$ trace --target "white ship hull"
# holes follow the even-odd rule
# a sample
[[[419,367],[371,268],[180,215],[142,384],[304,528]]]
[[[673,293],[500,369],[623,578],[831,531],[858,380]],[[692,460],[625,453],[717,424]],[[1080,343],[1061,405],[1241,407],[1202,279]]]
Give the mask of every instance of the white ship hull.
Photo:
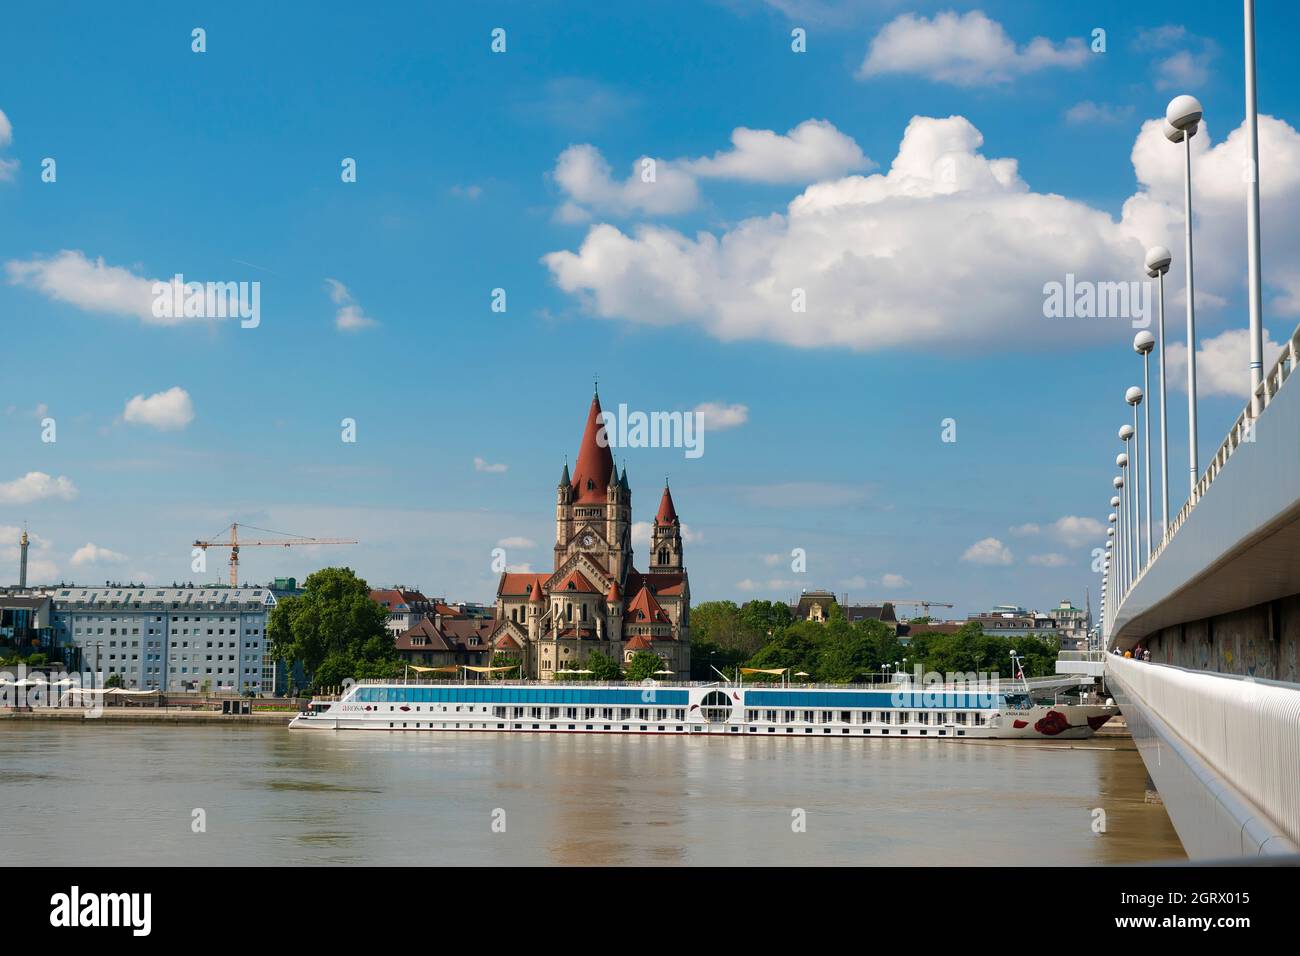
[[[289,726],[295,730],[370,730],[400,732],[558,733],[889,738],[963,739],[1085,739],[1119,711],[1112,705],[1064,703],[1039,704],[1009,703],[1005,694],[934,690],[920,692],[904,688],[793,688],[674,685],[492,684],[371,683],[354,686],[339,699],[314,701],[311,712],[297,716]]]

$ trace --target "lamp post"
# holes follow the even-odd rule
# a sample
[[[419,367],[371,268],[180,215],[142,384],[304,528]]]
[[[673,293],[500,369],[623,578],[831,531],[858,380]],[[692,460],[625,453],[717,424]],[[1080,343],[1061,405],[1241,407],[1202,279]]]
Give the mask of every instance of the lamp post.
[[[1262,316],[1258,163],[1258,133],[1255,64],[1254,18],[1254,0],[1244,0],[1245,121],[1247,128],[1249,162],[1247,191],[1248,277],[1250,346],[1251,418],[1257,418],[1262,410],[1259,392],[1262,381]]]
[[[1168,467],[1167,444],[1167,405],[1165,371],[1165,324],[1163,279],[1171,264],[1171,254],[1164,246],[1153,246],[1147,251],[1145,261],[1148,276],[1158,279],[1159,313],[1158,332],[1160,396],[1160,437],[1162,538],[1168,527]]]
[[[1136,577],[1138,572],[1136,549],[1132,543],[1138,519],[1132,498],[1131,490],[1137,485],[1134,475],[1125,471],[1131,460],[1128,451],[1133,438],[1132,426],[1125,425],[1120,430],[1119,436],[1124,444],[1125,452],[1116,458],[1116,463],[1121,469],[1121,474],[1125,475],[1124,508],[1123,520],[1124,530],[1121,544],[1125,551],[1127,579],[1130,584]],[[1136,462],[1132,463],[1136,472]]]
[[[1122,500],[1119,512],[1118,532],[1116,536],[1116,549],[1119,553],[1120,571],[1120,588],[1119,599],[1122,600],[1127,587],[1128,577],[1128,563],[1126,556],[1127,549],[1124,545],[1128,522],[1127,509],[1127,494],[1124,490],[1125,484],[1124,478],[1122,474],[1115,477],[1112,483]],[[1128,456],[1123,456],[1126,462]]]
[[[1108,615],[1108,620],[1113,620],[1114,616],[1114,609],[1118,602],[1118,585],[1116,585],[1116,593],[1112,594],[1110,611]],[[1114,542],[1113,536],[1106,541],[1106,547],[1108,555],[1114,556],[1113,546]],[[1116,573],[1118,576],[1118,567],[1116,564]]]
[[[1196,98],[1185,94],[1174,98],[1167,107],[1165,133],[1170,142],[1183,143],[1185,156],[1185,246],[1186,268],[1188,404],[1189,414],[1189,499],[1194,492],[1198,476],[1198,461],[1196,415],[1194,287],[1194,270],[1192,228],[1192,208],[1190,140],[1196,133],[1203,114],[1202,106]]]
[[[1150,401],[1145,405],[1143,456],[1146,464],[1145,477],[1145,520],[1144,524],[1146,539],[1145,557],[1148,561],[1152,552],[1151,499],[1151,476],[1153,469],[1151,454],[1151,418]],[[1144,330],[1136,334],[1134,341],[1134,350],[1142,356],[1144,381],[1142,389],[1144,395],[1149,395],[1149,355],[1154,348],[1155,340],[1150,332]]]
[[[1116,522],[1118,521],[1118,516],[1113,512],[1109,517],[1112,526],[1107,529],[1107,545],[1108,549],[1112,546],[1117,530]]]
[[[1134,545],[1135,561],[1134,568],[1135,574],[1141,570],[1145,562],[1141,546],[1141,530],[1143,522],[1140,506],[1139,489],[1142,476],[1142,456],[1139,438],[1140,434],[1138,411],[1138,406],[1142,404],[1144,396],[1143,389],[1133,385],[1125,392],[1125,401],[1133,407],[1134,424],[1133,457],[1134,468],[1132,486],[1133,516],[1133,527],[1132,532]]]
[[[1112,563],[1115,568],[1116,573],[1114,577],[1115,582],[1115,586],[1111,588],[1114,601],[1122,590],[1122,582],[1120,579],[1120,573],[1121,567],[1118,561],[1117,555],[1112,552],[1107,559],[1116,558]],[[1116,515],[1116,528],[1118,528],[1119,513],[1122,503],[1121,499],[1118,495],[1114,495],[1110,500],[1110,505]]]

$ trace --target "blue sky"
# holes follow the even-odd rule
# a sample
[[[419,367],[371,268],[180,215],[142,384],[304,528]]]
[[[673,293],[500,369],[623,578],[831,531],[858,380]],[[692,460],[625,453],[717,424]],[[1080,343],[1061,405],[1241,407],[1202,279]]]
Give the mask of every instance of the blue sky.
[[[1245,401],[1236,331],[1244,326],[1245,250],[1237,130],[1243,114],[1240,8],[1235,4],[758,2],[642,4],[477,4],[469,11],[418,4],[322,4],[312,12],[268,4],[19,7],[6,13],[0,48],[0,313],[9,347],[0,403],[0,562],[15,564],[14,529],[27,522],[37,538],[33,577],[55,580],[219,580],[224,559],[212,554],[206,577],[190,573],[190,543],[234,521],[300,534],[357,538],[355,547],[245,550],[243,575],[256,580],[347,562],[374,583],[405,583],[451,599],[490,599],[495,546],[517,567],[550,568],[554,490],[565,455],[575,456],[595,375],[605,403],[649,411],[725,407],[697,460],[676,449],[627,449],[636,520],[652,518],[665,474],[689,533],[686,554],[695,599],[791,598],[802,587],[829,587],[856,599],[915,598],[954,602],[957,615],[1006,601],[1042,607],[1097,591],[1088,551],[1100,541],[1125,387],[1138,380],[1129,321],[1045,319],[1042,286],[1071,272],[1095,280],[1138,280],[1142,248],[1161,241],[1176,251],[1168,288],[1170,346],[1183,336],[1180,154],[1150,125],[1175,93],[1202,100],[1209,135],[1195,138],[1203,463]],[[1300,194],[1293,8],[1259,3],[1259,97],[1262,125],[1267,330],[1285,342],[1300,310],[1295,203]],[[180,272],[187,280],[261,282],[261,323],[151,321],[139,289]],[[1170,391],[1171,507],[1185,498],[1185,393]],[[656,159],[657,182],[626,181],[640,157]],[[807,288],[808,312],[789,311],[793,287]],[[357,182],[340,181],[344,157],[357,160]],[[342,419],[356,419],[357,442],[340,441]],[[941,442],[942,419],[957,420],[957,442]],[[807,573],[790,570],[793,548],[807,551]],[[206,53],[191,51],[192,28],[206,29]],[[792,29],[806,30],[807,52],[791,51]],[[506,29],[506,52],[489,49],[495,27]],[[57,442],[41,441],[45,417],[56,420]],[[506,290],[506,312],[490,310],[494,288]],[[56,160],[57,181],[41,181],[45,157]]]

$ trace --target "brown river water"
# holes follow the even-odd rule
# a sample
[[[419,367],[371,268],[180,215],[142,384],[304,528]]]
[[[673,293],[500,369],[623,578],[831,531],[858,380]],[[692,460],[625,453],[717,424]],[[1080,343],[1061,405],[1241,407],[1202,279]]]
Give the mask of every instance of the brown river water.
[[[1164,809],[1145,800],[1146,772],[1130,739],[1105,737],[1077,743],[758,739],[293,731],[269,726],[161,726],[0,720],[0,802],[8,820],[26,823],[8,828],[4,858],[9,865],[163,864],[682,865],[1045,865],[1111,864],[1186,858]]]

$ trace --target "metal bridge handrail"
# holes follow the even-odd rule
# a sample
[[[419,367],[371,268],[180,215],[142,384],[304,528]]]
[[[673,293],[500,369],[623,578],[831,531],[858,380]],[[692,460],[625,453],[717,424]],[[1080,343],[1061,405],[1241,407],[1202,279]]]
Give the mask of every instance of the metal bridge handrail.
[[[1107,665],[1108,679],[1117,681],[1154,713],[1216,774],[1238,791],[1293,843],[1300,843],[1300,787],[1296,787],[1296,768],[1300,760],[1300,686],[1273,681],[1225,680],[1236,675],[1222,675],[1112,656]]]
[[[1266,373],[1243,410],[1237,417],[1183,506],[1167,527],[1159,543],[1146,558],[1141,570],[1120,595],[1115,606],[1117,610],[1174,538],[1234,452],[1243,442],[1252,444],[1255,440],[1254,430],[1258,418],[1251,415],[1254,398],[1259,397],[1261,415],[1295,370],[1300,359],[1300,326],[1297,326],[1275,362]],[[1114,621],[1108,621],[1108,630],[1113,633]]]

